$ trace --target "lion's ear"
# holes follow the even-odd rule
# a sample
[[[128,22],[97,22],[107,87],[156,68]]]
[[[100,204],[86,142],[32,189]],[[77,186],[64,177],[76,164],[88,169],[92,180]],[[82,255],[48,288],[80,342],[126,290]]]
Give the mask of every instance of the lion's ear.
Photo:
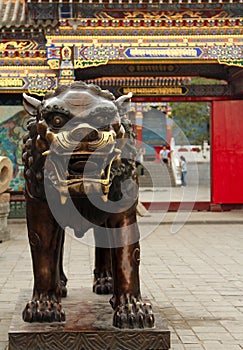
[[[118,109],[120,115],[122,116],[126,114],[130,109],[130,105],[132,94],[130,91],[127,95],[120,96],[115,102],[116,105]]]
[[[23,93],[23,105],[26,112],[32,116],[37,116],[38,112],[38,107],[40,106],[41,102],[38,100],[34,98]]]

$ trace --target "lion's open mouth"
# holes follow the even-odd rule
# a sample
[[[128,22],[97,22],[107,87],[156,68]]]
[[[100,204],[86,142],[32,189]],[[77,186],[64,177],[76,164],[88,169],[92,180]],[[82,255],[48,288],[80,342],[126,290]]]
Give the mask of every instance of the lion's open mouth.
[[[47,156],[45,164],[45,176],[60,193],[62,201],[65,204],[68,195],[74,196],[101,195],[106,199],[109,192],[111,167],[113,163],[119,161],[121,151],[115,148],[116,144],[116,139],[114,130],[108,131],[98,131],[96,140],[77,142],[77,137],[72,137],[79,132],[73,133],[65,132],[54,135],[54,139],[49,151],[43,153]]]

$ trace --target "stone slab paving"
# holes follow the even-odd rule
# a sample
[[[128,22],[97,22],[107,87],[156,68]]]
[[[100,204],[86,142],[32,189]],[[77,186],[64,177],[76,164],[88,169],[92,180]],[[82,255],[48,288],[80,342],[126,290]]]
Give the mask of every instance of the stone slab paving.
[[[181,224],[177,231],[173,230],[173,226],[176,214],[167,213],[166,220],[159,225],[160,217],[158,213],[146,218],[146,221],[140,221],[141,228],[149,233],[141,242],[142,255],[141,260],[141,274],[142,294],[150,299],[159,306],[162,314],[168,321],[171,332],[171,350],[238,350],[243,349],[243,212],[232,212],[223,213],[203,213],[201,224],[199,212],[188,215],[186,223]],[[8,331],[11,320],[21,289],[27,289],[32,288],[33,280],[29,246],[27,240],[26,225],[24,221],[16,220],[11,220],[10,226],[11,232],[11,240],[0,244],[0,350],[7,349],[8,343]],[[66,272],[69,278],[68,288],[88,287],[91,291],[92,281],[94,247],[75,241],[68,233],[66,237],[64,263]]]
[[[176,186],[178,187],[158,187],[154,186],[149,188],[147,187],[140,187],[139,195],[141,202],[165,202],[176,201],[174,202],[189,201],[193,202],[200,201],[210,201],[210,185],[202,185],[198,186],[194,185],[189,185],[185,187]]]

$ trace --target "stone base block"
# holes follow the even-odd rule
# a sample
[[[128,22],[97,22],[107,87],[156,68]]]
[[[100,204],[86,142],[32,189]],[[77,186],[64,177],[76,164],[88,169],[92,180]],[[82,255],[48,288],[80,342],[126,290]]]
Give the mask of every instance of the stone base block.
[[[4,242],[8,240],[10,240],[10,230],[7,228],[1,229],[0,227],[0,243]]]
[[[118,329],[112,326],[113,311],[108,301],[110,296],[96,295],[89,290],[84,288],[79,290],[70,290],[67,298],[63,299],[62,303],[66,313],[66,322],[60,323],[26,323],[22,321],[22,312],[26,303],[31,297],[31,291],[22,291],[12,321],[9,332],[9,350],[95,350],[166,350],[170,349],[170,332],[165,321],[162,317],[157,307],[153,305],[156,320],[154,329]]]

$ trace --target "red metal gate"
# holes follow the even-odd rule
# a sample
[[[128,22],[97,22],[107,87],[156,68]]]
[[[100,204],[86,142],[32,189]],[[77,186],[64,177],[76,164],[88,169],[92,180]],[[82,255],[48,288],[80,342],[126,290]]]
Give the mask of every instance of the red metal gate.
[[[211,189],[212,203],[217,204],[236,204],[243,203],[243,101],[237,100],[232,101],[213,101],[212,106],[211,144],[212,165],[211,166],[211,180],[212,184]]]

